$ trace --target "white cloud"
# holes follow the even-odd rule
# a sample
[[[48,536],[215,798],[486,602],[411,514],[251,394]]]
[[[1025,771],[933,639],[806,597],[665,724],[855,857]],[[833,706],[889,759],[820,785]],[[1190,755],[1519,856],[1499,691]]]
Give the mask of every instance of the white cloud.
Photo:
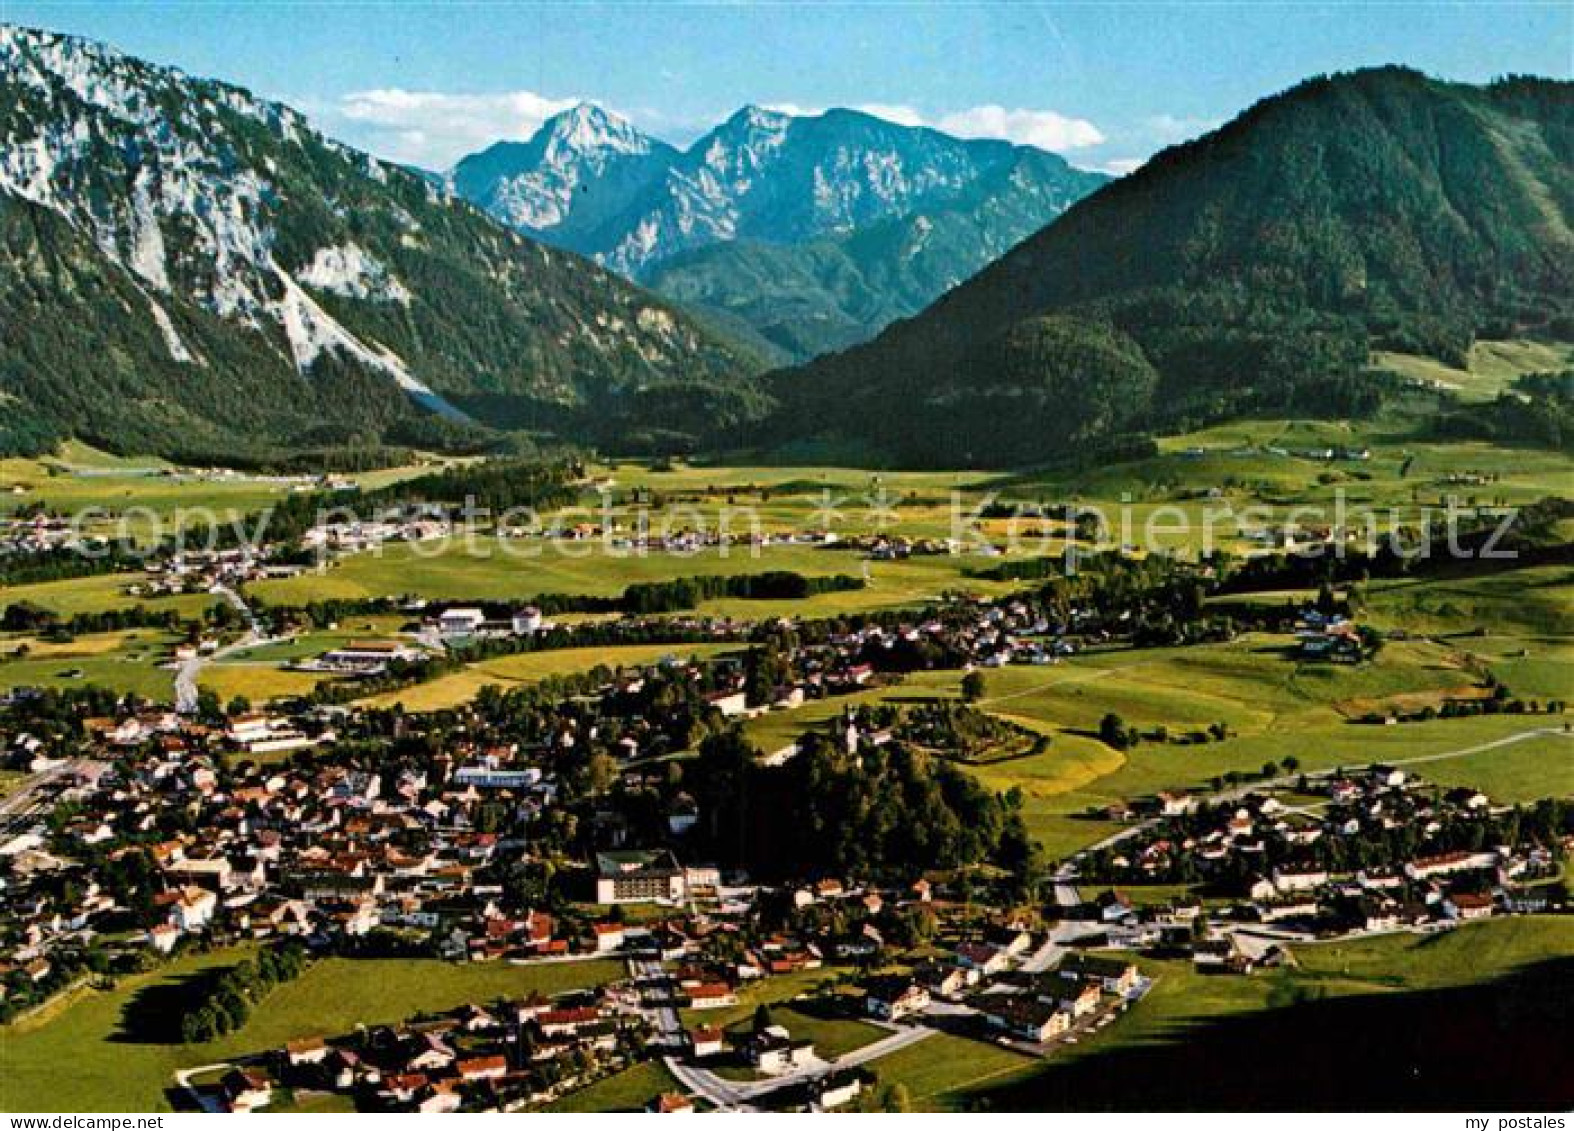
[[[350,93],[323,109],[325,130],[386,158],[437,170],[448,168],[461,157],[504,139],[521,140],[531,136],[546,119],[580,102],[579,98],[557,99],[522,90],[483,94],[461,94],[381,88]]]
[[[824,112],[822,108],[810,106],[789,101],[787,102],[769,102],[760,104],[760,108],[774,113],[786,115],[792,117],[811,117],[816,116]]]
[[[1118,177],[1132,173],[1146,163],[1146,158],[1118,158],[1105,161],[1096,166],[1097,171],[1103,172]]]
[[[871,102],[853,105],[854,110],[906,127],[928,127],[963,138],[994,138],[1057,152],[1087,148],[1105,143],[1105,135],[1090,121],[1066,116],[1050,110],[1015,109],[989,104],[930,116],[910,104]],[[798,117],[816,116],[824,112],[824,108],[789,101],[765,103],[763,109]]]
[[[1222,124],[1221,120],[1213,118],[1177,116],[1166,113],[1151,116],[1145,119],[1143,124],[1149,136],[1158,144],[1167,145],[1192,139],[1217,128]]]
[[[1065,116],[1050,110],[1011,109],[998,105],[982,105],[944,115],[932,124],[942,131],[969,138],[997,138],[1056,152],[1080,149],[1098,145],[1105,141],[1105,135],[1090,121]]]
[[[910,105],[877,103],[867,103],[854,107],[860,112],[908,127],[918,127],[928,124],[920,111]]]

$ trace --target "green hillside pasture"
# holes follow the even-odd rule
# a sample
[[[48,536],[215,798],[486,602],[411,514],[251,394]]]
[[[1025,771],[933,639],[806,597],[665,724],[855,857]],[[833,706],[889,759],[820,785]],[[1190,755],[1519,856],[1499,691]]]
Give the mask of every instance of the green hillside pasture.
[[[1468,402],[1486,402],[1509,388],[1516,378],[1528,373],[1560,371],[1574,365],[1574,347],[1560,344],[1511,340],[1507,341],[1477,341],[1470,349],[1466,367],[1462,369],[1425,356],[1382,351],[1374,354],[1374,365],[1402,376],[1441,384]]]
[[[1122,650],[1088,654],[1052,667],[1010,667],[986,673],[985,706],[997,712],[1036,719],[1062,729],[1094,731],[1108,712],[1141,729],[1164,726],[1173,735],[1200,730],[1221,721],[1240,734],[1337,721],[1341,704],[1352,699],[1452,689],[1475,681],[1450,648],[1425,642],[1397,642],[1385,648],[1373,662],[1351,666],[1301,662],[1287,657],[1291,637],[1252,633],[1229,643],[1185,648]]]
[[[685,660],[691,657],[707,658],[737,649],[735,644],[642,644],[632,645],[548,650],[500,657],[473,664],[460,671],[421,684],[361,700],[361,706],[384,708],[402,703],[406,710],[417,712],[432,711],[458,706],[473,699],[483,685],[495,685],[505,690],[535,683],[552,676],[588,671],[597,667],[647,666],[669,656]]]
[[[156,610],[172,610],[184,618],[197,616],[220,599],[208,593],[188,594],[154,598],[142,598],[126,593],[126,587],[146,582],[147,576],[138,572],[96,575],[24,585],[0,586],[0,606],[27,603],[52,612],[61,617],[70,617],[79,613],[95,613],[144,605]]]
[[[534,556],[518,555],[489,537],[467,549],[459,540],[440,546],[395,545],[346,558],[325,572],[253,585],[258,596],[273,604],[302,604],[313,599],[412,594],[430,598],[524,600],[547,593],[614,597],[632,584],[703,575],[741,575],[788,569],[808,576],[864,576],[865,563],[857,553],[803,547],[770,547],[757,554],[742,546],[687,555],[660,553],[623,556],[592,542],[549,547],[533,543]],[[923,603],[953,589],[989,594],[1009,591],[1010,585],[964,580],[963,571],[981,560],[966,557],[932,556],[897,562],[869,562],[870,584],[865,590],[823,594],[801,601],[718,601],[705,604],[702,611],[756,617],[796,614],[806,616],[829,615],[860,608],[898,607]]]
[[[56,455],[40,459],[0,458],[0,497],[19,503],[42,503],[55,510],[74,515],[91,509],[103,512],[83,526],[91,532],[126,534],[140,541],[172,534],[171,518],[179,511],[194,512],[187,525],[204,526],[209,517],[228,524],[276,505],[311,481],[302,477],[284,480],[243,473],[221,473],[179,468],[154,457],[118,457],[75,442],[68,442]],[[411,466],[347,476],[368,489],[387,485],[429,471],[431,467]]]
[[[1199,516],[1203,507],[1242,509],[1267,505],[1274,521],[1283,519],[1291,506],[1322,505],[1330,525],[1336,520],[1335,503],[1342,498],[1348,509],[1343,524],[1359,530],[1362,506],[1374,511],[1381,531],[1398,521],[1414,521],[1423,506],[1438,507],[1447,496],[1486,503],[1499,498],[1517,506],[1574,489],[1574,458],[1558,451],[1500,446],[1480,441],[1418,442],[1413,419],[1383,416],[1362,421],[1251,420],[1234,422],[1162,439],[1158,457],[1107,464],[1077,472],[1040,472],[1004,477],[993,483],[1005,496],[1071,500],[1101,507],[1112,522],[1118,517],[1122,500],[1129,499],[1136,524],[1145,520],[1144,506],[1176,503]],[[1314,460],[1303,453],[1338,447],[1370,450],[1370,458],[1362,461]],[[1480,486],[1450,485],[1449,475],[1487,476],[1492,481]],[[1198,494],[1218,490],[1220,498],[1200,500]]]
[[[1475,628],[1566,637],[1574,633],[1574,567],[1557,564],[1463,577],[1372,581],[1367,590],[1368,615],[1378,626],[1395,625],[1423,631],[1458,632]]]
[[[1462,757],[1415,765],[1414,770],[1427,780],[1446,786],[1467,786],[1482,790],[1499,803],[1528,803],[1550,797],[1574,799],[1574,734],[1561,733],[1538,737],[1508,746]]]
[[[600,960],[519,967],[502,964],[453,964],[430,960],[320,960],[298,980],[276,990],[258,1007],[243,1030],[205,1045],[134,1043],[123,1031],[129,1012],[154,1005],[158,988],[172,986],[196,971],[235,962],[248,951],[239,949],[183,958],[157,972],[129,978],[107,993],[85,991],[42,1018],[0,1028],[0,1106],[9,1111],[167,1111],[174,1070],[275,1049],[288,1040],[317,1035],[331,1037],[353,1032],[356,1026],[391,1023],[415,1014],[538,991],[551,994],[622,978],[622,963]]]
[[[159,701],[169,701],[173,694],[173,672],[158,666],[167,660],[177,638],[150,629],[84,636],[68,644],[46,644],[26,638],[0,637],[0,689],[23,687],[66,688],[94,685]],[[16,647],[25,641],[32,653],[25,659],[14,658]]]

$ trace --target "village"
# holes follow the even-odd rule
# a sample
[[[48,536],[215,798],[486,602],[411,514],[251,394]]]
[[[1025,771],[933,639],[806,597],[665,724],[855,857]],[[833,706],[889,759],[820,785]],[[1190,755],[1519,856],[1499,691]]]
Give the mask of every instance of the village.
[[[315,525],[286,547],[175,550],[145,566],[127,594],[143,601],[195,593],[218,598],[198,619],[128,613],[109,624],[159,628],[178,695],[161,701],[92,686],[16,687],[0,698],[0,768],[17,779],[0,804],[0,1018],[28,1018],[63,1000],[213,954],[249,954],[227,973],[196,980],[169,1024],[190,1047],[246,1040],[246,1016],[312,964],[419,961],[516,971],[549,987],[245,1050],[179,1074],[170,1087],[184,1107],[264,1111],[314,1097],[366,1111],[536,1111],[641,1070],[659,1082],[651,1110],[880,1110],[892,1100],[875,1064],[937,1037],[1047,1061],[1144,1009],[1160,961],[1231,979],[1295,967],[1297,948],[1333,940],[1446,933],[1479,919],[1564,913],[1563,859],[1573,846],[1561,808],[1510,804],[1382,763],[1301,772],[1294,756],[1215,777],[1208,789],[1159,788],[1081,813],[1083,847],[1051,857],[1032,842],[1022,789],[981,789],[967,773],[1054,758],[1065,741],[1188,753],[1235,737],[1227,719],[1139,727],[1110,711],[1089,731],[1052,730],[978,704],[992,679],[1042,676],[1137,649],[1233,644],[1253,631],[1274,640],[1252,664],[1329,672],[1371,665],[1386,640],[1327,585],[1313,599],[1215,610],[1202,598],[1215,566],[1109,554],[1088,572],[995,597],[948,595],[911,607],[825,618],[701,613],[697,597],[854,592],[865,579],[775,574],[632,584],[618,597],[543,595],[532,601],[377,596],[291,607],[248,598],[254,587],[394,541],[437,540],[453,533],[442,511],[417,508],[387,522]],[[400,698],[492,660],[637,648],[643,658],[471,690],[431,710],[406,711]],[[320,680],[310,693],[255,703],[199,689],[203,668],[233,656]],[[1561,713],[1485,682],[1412,708],[1399,698],[1349,722],[1406,722],[1424,711]],[[852,535],[839,546],[873,562],[949,552],[942,540]],[[104,626],[15,605],[9,627],[47,642]],[[616,536],[626,548],[677,554],[722,543],[690,533]],[[829,548],[828,536],[775,534],[764,542]],[[956,673],[954,694],[925,693],[935,672]],[[604,538],[591,526],[560,537]]]
[[[759,882],[692,850],[719,818],[663,757],[753,714],[856,691],[899,676],[915,649],[937,649],[955,667],[1053,659],[1107,628],[1091,609],[1052,624],[1045,609],[1020,601],[958,606],[890,627],[878,624],[704,662],[669,659],[570,694],[472,707],[460,728],[329,706],[288,714],[252,712],[205,720],[163,708],[90,715],[91,697],[12,695],[6,709],[7,760],[35,779],[7,802],[3,835],[6,1006],[15,1011],[78,984],[223,944],[300,945],[308,954],[436,955],[453,962],[569,963],[611,958],[626,963],[627,978],[556,1000],[474,1003],[447,1016],[264,1051],[194,1095],[231,1111],[265,1107],[274,1086],[333,1091],[371,1108],[426,1111],[527,1109],[642,1059],[659,1058],[684,1089],[661,1097],[661,1107],[834,1107],[855,1102],[866,1082],[857,1050],[829,1057],[779,1019],[707,1026],[707,1012],[734,1009],[775,979],[831,970],[839,988],[799,1008],[876,1026],[880,1051],[944,1030],[1043,1057],[1137,1005],[1149,985],[1131,954],[1191,954],[1198,969],[1238,975],[1293,960],[1294,942],[1388,931],[1437,931],[1484,916],[1559,911],[1552,895],[1520,893],[1520,884],[1555,872],[1553,817],[1503,808],[1478,791],[1439,791],[1397,768],[1317,774],[1212,799],[1165,792],[1103,816],[1118,827],[1107,841],[1061,864],[1048,902],[1025,914],[1017,897],[913,862],[905,882],[803,874],[800,883]],[[962,708],[845,713],[810,749],[954,749],[1014,739],[1008,728],[978,726]],[[490,631],[531,636],[551,627],[533,608],[499,621],[459,605],[425,613],[439,640]],[[1168,883],[1207,894],[1133,905],[1126,892]],[[375,663],[387,656],[367,646],[343,648],[332,663]],[[757,756],[777,768],[802,756],[797,745]],[[216,1012],[196,1024],[225,1026]]]

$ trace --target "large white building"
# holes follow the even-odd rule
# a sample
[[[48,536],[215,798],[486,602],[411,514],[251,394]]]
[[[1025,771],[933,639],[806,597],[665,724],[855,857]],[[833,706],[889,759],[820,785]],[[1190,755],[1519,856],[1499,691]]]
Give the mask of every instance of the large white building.
[[[687,889],[685,873],[669,850],[613,851],[597,853],[596,903],[605,904],[664,901],[677,903],[685,897]]]

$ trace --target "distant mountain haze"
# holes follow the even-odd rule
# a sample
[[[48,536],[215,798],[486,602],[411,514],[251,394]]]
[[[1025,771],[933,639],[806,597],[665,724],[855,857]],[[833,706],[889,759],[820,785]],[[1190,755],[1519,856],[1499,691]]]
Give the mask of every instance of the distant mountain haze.
[[[522,232],[579,252],[654,288],[780,359],[800,359],[866,339],[896,318],[913,314],[1108,180],[1046,152],[997,140],[966,140],[840,108],[809,118],[747,106],[683,151],[642,135],[629,122],[599,107],[582,104],[546,122],[528,143],[502,143],[459,162],[448,178],[455,190]]]

